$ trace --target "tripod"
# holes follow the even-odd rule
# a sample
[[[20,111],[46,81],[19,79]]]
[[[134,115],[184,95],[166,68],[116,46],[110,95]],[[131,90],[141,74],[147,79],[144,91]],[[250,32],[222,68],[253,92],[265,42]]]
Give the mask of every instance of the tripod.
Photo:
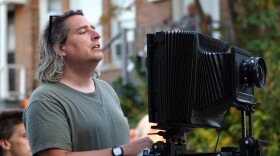
[[[187,153],[184,145],[184,141],[179,137],[175,131],[171,131],[161,132],[157,134],[162,136],[166,139],[166,143],[161,142],[157,142],[153,144],[151,151],[143,151],[143,156],[261,156],[262,154],[261,148],[268,146],[269,143],[266,141],[253,138],[254,133],[253,126],[253,119],[254,107],[258,104],[252,103],[238,101],[232,105],[240,111],[241,116],[242,132],[242,137],[239,142],[239,152],[237,147],[222,147],[221,152],[203,153]],[[247,124],[246,119],[248,116],[248,125],[249,135],[247,135]]]
[[[236,108],[240,111],[241,115],[242,133],[242,137],[239,142],[240,155],[243,156],[261,156],[262,154],[261,147],[265,147],[269,145],[269,144],[267,141],[255,139],[254,137],[253,120],[254,107],[258,105],[255,103],[246,103],[239,101],[237,102]],[[246,122],[246,117],[248,117],[248,121],[249,135],[247,135]]]

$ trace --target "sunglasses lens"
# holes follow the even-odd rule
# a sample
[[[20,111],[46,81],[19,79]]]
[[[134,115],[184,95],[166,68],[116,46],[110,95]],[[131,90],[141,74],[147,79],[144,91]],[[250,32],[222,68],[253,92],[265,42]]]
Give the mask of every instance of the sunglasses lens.
[[[52,24],[56,18],[57,17],[61,16],[61,14],[57,13],[53,13],[55,14],[51,14],[49,17],[49,41],[51,41],[51,36]]]

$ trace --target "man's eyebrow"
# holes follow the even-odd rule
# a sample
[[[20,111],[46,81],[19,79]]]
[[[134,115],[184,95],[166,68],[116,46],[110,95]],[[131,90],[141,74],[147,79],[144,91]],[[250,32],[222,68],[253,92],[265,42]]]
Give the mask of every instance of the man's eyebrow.
[[[80,31],[79,30],[89,28],[87,27],[89,26],[86,25],[82,26],[78,28],[77,29],[76,31]]]
[[[75,31],[79,31],[79,30],[88,28],[88,25],[85,25],[80,27]],[[95,30],[95,27],[92,25],[90,25],[91,28]]]

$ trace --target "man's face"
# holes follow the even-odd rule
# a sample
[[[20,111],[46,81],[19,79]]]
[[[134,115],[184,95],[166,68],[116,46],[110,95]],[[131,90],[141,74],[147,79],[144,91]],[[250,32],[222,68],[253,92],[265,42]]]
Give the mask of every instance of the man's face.
[[[88,65],[88,63],[97,63],[103,59],[102,49],[101,49],[100,45],[99,40],[101,37],[99,33],[95,31],[95,29],[85,17],[78,15],[74,15],[76,16],[72,16],[65,20],[65,23],[69,28],[67,39],[65,43],[62,48],[64,50],[66,57],[65,56],[66,64],[78,65],[82,66],[84,64]]]
[[[189,16],[195,16],[196,12],[196,5],[194,4],[190,4],[187,8],[187,9]]]
[[[10,143],[10,147],[9,149],[12,155],[15,156],[30,156],[32,155],[26,134],[25,128],[23,124],[23,123],[19,124],[14,127],[14,132],[8,141]]]

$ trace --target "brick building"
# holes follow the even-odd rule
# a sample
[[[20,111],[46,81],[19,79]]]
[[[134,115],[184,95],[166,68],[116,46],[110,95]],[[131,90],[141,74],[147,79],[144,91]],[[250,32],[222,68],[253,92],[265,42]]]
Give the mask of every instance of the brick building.
[[[56,12],[62,12],[71,8],[75,9],[80,6],[76,5],[77,1],[73,0],[1,0],[0,2],[1,18],[1,33],[0,70],[0,99],[21,99],[25,96],[28,96],[38,84],[34,79],[34,73],[36,66],[36,60],[37,50],[36,50],[39,33],[48,20],[49,13]],[[100,9],[101,11],[101,4]]]
[[[38,36],[41,28],[48,19],[48,14],[54,10],[58,10],[62,12],[68,9],[74,9],[75,6],[84,9],[86,5],[82,6],[77,4],[88,1],[62,0],[0,0],[1,25],[0,67],[0,99],[18,96],[20,99],[30,94],[38,84],[34,79],[34,71],[36,67],[36,48]],[[157,31],[169,29],[169,27],[165,27],[167,22],[176,21],[185,13],[185,6],[193,0],[130,0],[132,9],[130,19],[125,19],[115,18],[110,20],[107,24],[102,26],[102,39],[103,45],[109,47],[104,49],[104,60],[102,63],[104,69],[100,78],[110,82],[119,76],[123,76],[128,73],[123,72],[129,64],[122,60],[127,57],[126,53],[131,53],[135,54],[145,51],[145,38],[147,33],[153,33]],[[227,20],[230,18],[227,13],[227,1],[214,0],[212,1],[202,1],[202,5],[206,8],[205,12],[209,13],[219,20]],[[97,0],[102,3],[101,7],[103,16],[110,16],[112,4],[117,4],[124,2],[120,0]],[[122,30],[125,30],[125,36],[119,35]],[[88,16],[98,19],[99,17],[95,15]],[[90,6],[86,6],[94,9],[98,6]],[[106,44],[111,40],[110,44]]]

